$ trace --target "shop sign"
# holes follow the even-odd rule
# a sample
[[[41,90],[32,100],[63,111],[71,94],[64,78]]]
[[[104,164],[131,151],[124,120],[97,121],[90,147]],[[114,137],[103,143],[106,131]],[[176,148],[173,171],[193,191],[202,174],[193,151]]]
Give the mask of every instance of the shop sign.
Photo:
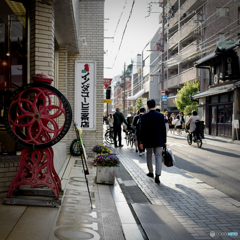
[[[75,121],[82,129],[87,130],[95,130],[96,114],[96,87],[95,89],[96,81],[96,62],[92,61],[77,60],[75,63]]]

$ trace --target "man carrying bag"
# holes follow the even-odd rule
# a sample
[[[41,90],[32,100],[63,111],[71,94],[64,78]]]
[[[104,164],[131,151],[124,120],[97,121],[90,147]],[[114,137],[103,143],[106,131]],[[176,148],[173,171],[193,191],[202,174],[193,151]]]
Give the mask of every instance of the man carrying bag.
[[[153,171],[152,160],[152,152],[154,152],[155,158],[155,181],[156,183],[160,183],[160,179],[159,178],[161,174],[162,164],[162,150],[163,148],[166,144],[166,130],[164,118],[164,115],[156,111],[155,109],[156,103],[155,105],[155,100],[152,99],[147,101],[147,105],[149,110],[149,112],[143,115],[141,119],[141,126],[140,143],[140,147],[141,149],[146,148],[147,153],[146,156],[147,164],[149,172],[147,175],[149,177],[154,177]]]

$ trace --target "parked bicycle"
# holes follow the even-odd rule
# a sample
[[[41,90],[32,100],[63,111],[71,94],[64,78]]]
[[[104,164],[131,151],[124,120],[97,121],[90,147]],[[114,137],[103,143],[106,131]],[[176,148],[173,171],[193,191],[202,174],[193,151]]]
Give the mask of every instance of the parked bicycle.
[[[105,137],[106,142],[110,144],[113,144],[114,142],[114,134],[113,127],[109,127],[109,125],[106,130]]]
[[[134,141],[134,130],[133,129],[130,129],[126,130],[126,141],[127,147],[129,144],[132,148],[133,147]]]

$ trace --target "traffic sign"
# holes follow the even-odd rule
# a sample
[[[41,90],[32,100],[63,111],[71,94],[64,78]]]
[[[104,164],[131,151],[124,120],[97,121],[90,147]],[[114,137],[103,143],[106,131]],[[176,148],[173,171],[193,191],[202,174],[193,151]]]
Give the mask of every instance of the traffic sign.
[[[162,100],[165,101],[167,100],[167,95],[162,95]]]
[[[106,78],[104,78],[104,83],[105,89],[109,89],[108,88],[111,83],[112,79]]]
[[[162,88],[161,93],[165,95],[165,89],[163,89]]]

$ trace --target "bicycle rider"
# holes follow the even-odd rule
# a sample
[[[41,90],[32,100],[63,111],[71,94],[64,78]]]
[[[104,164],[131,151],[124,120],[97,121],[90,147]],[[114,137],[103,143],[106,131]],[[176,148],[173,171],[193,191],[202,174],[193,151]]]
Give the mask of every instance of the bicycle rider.
[[[190,117],[186,123],[186,125],[189,125],[190,123],[190,131],[193,135],[195,141],[197,138],[195,131],[196,130],[196,126],[195,122],[198,120],[200,120],[200,116],[199,118],[197,111],[193,110],[192,112],[192,116]]]

